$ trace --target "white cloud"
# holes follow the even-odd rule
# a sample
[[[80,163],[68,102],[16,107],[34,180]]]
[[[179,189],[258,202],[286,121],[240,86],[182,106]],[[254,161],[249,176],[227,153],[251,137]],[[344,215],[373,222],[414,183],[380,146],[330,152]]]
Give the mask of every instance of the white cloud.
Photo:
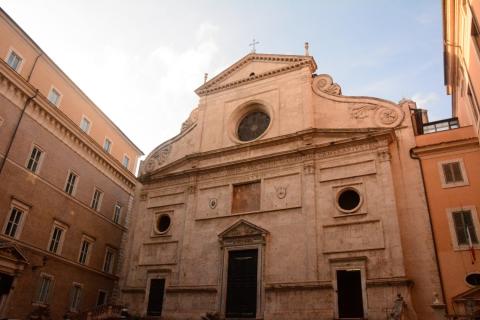
[[[84,64],[77,64],[68,70],[85,91],[120,128],[148,154],[155,147],[164,141],[179,133],[182,122],[187,119],[188,115],[198,105],[198,98],[193,91],[202,84],[205,71],[214,68],[215,59],[218,53],[217,37],[218,27],[206,21],[198,26],[192,44],[181,50],[171,45],[163,44],[158,46],[150,52],[142,52],[128,51],[105,43],[102,50],[93,53],[87,49],[69,60],[73,60],[82,57],[82,61],[88,63],[90,70],[95,70],[95,81],[91,81],[93,75],[83,70]]]
[[[418,107],[424,109],[428,109],[435,105],[438,102],[439,98],[438,94],[435,92],[421,93],[421,92],[413,95],[411,99],[416,102],[417,106]]]

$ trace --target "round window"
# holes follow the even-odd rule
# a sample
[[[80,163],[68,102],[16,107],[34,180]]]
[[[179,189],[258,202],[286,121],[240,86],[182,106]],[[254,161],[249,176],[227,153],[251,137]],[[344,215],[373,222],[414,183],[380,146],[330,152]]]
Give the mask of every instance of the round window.
[[[157,219],[157,224],[156,226],[159,233],[163,233],[167,232],[170,227],[171,223],[171,219],[169,215],[167,214],[161,214]]]
[[[347,213],[352,212],[358,209],[361,203],[361,197],[358,191],[352,188],[346,188],[348,189],[343,189],[338,195],[337,199],[337,203],[339,207],[342,211],[347,212]]]
[[[240,121],[238,126],[237,133],[239,140],[244,141],[250,141],[256,139],[264,133],[268,127],[270,123],[270,116],[264,112],[260,111],[255,111],[249,113],[243,117]]]
[[[469,285],[474,286],[479,286],[480,284],[480,273],[470,273],[472,274],[468,274],[465,278],[465,280]]]

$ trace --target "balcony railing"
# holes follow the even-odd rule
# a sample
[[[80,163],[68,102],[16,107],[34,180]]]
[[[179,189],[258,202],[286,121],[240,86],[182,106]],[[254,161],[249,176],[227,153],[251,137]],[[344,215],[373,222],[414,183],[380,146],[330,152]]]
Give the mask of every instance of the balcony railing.
[[[453,129],[459,128],[459,125],[458,118],[448,118],[450,119],[446,119],[427,123],[423,124],[423,134],[431,133],[450,130]]]

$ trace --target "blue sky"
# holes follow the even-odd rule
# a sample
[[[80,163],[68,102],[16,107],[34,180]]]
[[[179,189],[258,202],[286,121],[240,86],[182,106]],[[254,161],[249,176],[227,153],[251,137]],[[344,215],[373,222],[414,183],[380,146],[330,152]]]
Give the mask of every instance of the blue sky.
[[[202,83],[204,71],[214,75],[247,54],[253,37],[258,38],[257,53],[303,54],[304,41],[310,42],[310,54],[314,56],[318,65],[317,73],[329,73],[341,87],[343,95],[358,95],[379,97],[397,102],[403,98],[413,98],[419,106],[429,110],[430,120],[450,117],[450,97],[446,96],[443,81],[441,0],[338,0],[296,1],[276,0],[156,1],[90,0],[78,1],[42,0],[0,0],[0,5],[42,48],[119,126],[146,154],[162,142],[178,133],[181,125],[199,100],[193,91]]]

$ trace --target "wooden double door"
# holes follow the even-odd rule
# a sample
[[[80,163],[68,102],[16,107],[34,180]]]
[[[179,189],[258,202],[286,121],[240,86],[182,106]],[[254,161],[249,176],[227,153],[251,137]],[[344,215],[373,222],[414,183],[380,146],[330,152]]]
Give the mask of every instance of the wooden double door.
[[[226,310],[225,314],[227,318],[256,318],[257,302],[257,291],[258,255],[258,249],[250,249],[248,250],[243,250],[229,251],[228,262],[228,271],[226,301]]]

